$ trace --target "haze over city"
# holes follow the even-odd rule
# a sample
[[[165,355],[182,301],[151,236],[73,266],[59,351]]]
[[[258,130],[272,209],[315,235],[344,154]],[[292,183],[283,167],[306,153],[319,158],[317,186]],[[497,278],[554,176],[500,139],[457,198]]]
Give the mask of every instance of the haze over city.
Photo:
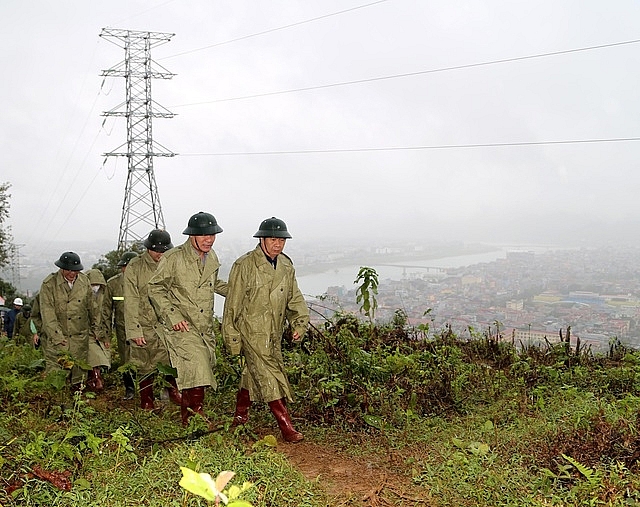
[[[225,230],[217,242],[249,241],[261,219],[274,215],[285,219],[298,245],[315,242],[387,244],[402,240],[546,244],[584,246],[638,242],[639,211],[638,75],[640,6],[635,2],[568,1],[443,3],[403,0],[357,1],[203,1],[21,2],[10,0],[0,6],[4,23],[2,149],[2,180],[11,183],[10,226],[21,251],[47,252],[52,262],[61,250],[78,249],[88,241],[117,247],[127,167],[124,158],[102,156],[126,141],[125,119],[100,116],[124,101],[124,79],[100,77],[101,72],[123,61],[124,50],[98,36],[105,27],[173,33],[171,41],[152,50],[152,58],[175,75],[171,80],[153,80],[153,99],[178,116],[153,121],[153,139],[179,155],[155,161],[155,173],[167,229],[178,244],[189,216],[200,209],[213,213]]]

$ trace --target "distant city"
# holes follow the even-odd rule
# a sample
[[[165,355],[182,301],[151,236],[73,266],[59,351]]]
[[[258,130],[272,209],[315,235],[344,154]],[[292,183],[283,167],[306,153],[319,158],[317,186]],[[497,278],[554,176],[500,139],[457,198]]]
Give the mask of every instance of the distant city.
[[[623,249],[607,248],[600,249],[551,250],[541,253],[530,250],[507,250],[503,258],[464,267],[406,271],[398,280],[380,279],[376,319],[389,322],[398,308],[404,312],[412,325],[427,324],[433,329],[441,329],[448,325],[461,336],[489,332],[493,335],[499,332],[503,339],[519,345],[544,342],[559,343],[561,331],[566,339],[569,327],[573,345],[578,337],[583,346],[589,346],[595,351],[607,350],[612,340],[618,339],[621,343],[633,347],[640,346],[640,248]],[[357,312],[355,285],[327,288],[328,298],[318,306],[326,306],[332,301],[344,311]]]
[[[337,310],[357,313],[355,280],[359,266],[374,267],[379,273],[376,320],[390,321],[398,309],[405,313],[410,325],[428,324],[434,331],[448,325],[461,336],[489,332],[499,332],[503,339],[525,344],[543,341],[558,342],[560,331],[566,336],[569,327],[573,342],[577,338],[595,350],[606,349],[614,338],[631,347],[640,347],[640,248],[622,247],[563,249],[556,248],[498,247],[492,245],[453,243],[432,245],[398,244],[392,248],[383,246],[303,245],[293,243],[286,248],[294,260],[301,288],[308,299],[317,321]],[[65,248],[49,254],[22,251],[18,289],[29,296],[34,295],[46,275],[56,270],[53,262]],[[247,244],[221,244],[216,250],[222,262],[221,275],[225,278],[235,258],[247,251]],[[77,249],[87,270],[110,248],[93,243]],[[463,266],[459,263],[484,258],[493,260]],[[7,281],[12,281],[6,269],[0,276]],[[217,304],[216,312],[221,315],[221,307]]]

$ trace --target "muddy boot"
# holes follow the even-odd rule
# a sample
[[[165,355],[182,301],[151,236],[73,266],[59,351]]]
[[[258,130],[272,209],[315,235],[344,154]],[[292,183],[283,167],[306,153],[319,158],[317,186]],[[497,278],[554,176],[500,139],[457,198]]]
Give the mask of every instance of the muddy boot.
[[[252,404],[249,391],[246,389],[242,388],[238,391],[237,396],[236,407],[232,424],[234,426],[243,425],[247,423],[249,415],[248,413],[249,409]]]
[[[90,369],[87,373],[86,387],[88,391],[95,392],[97,391],[96,384],[95,369]]]
[[[126,371],[123,375],[123,381],[125,389],[125,393],[123,399],[124,400],[130,400],[134,399],[135,395],[135,387],[133,378],[130,372]]]
[[[192,415],[189,409],[190,399],[190,389],[184,389],[181,393],[181,420],[184,427],[188,426],[190,417]]]
[[[189,405],[193,412],[200,415],[206,420],[207,419],[203,411],[203,404],[204,400],[205,390],[204,386],[201,386],[190,389],[190,401]]]
[[[293,443],[303,440],[303,435],[294,429],[287,409],[283,399],[268,402],[268,404],[270,409],[276,419],[284,440]]]
[[[169,387],[167,389],[170,400],[176,405],[181,406],[182,402],[182,397],[177,385],[176,380],[173,376],[165,375],[165,380],[169,383]]]
[[[94,388],[95,392],[99,392],[103,390],[104,388],[104,384],[103,379],[101,375],[101,368],[99,367],[94,367],[90,372],[89,374],[91,375],[91,371],[93,372],[94,386]]]
[[[154,381],[154,376],[147,376],[141,380],[139,384],[140,404],[140,408],[147,410],[152,410],[155,408],[154,403],[153,385]]]

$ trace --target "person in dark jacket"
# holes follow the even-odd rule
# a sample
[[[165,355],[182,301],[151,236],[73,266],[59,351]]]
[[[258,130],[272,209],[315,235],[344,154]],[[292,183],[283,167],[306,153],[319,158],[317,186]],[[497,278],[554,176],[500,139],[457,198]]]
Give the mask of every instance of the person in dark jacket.
[[[22,298],[16,297],[13,302],[13,308],[6,313],[4,320],[4,330],[8,338],[13,338],[16,319],[22,308],[23,304]]]

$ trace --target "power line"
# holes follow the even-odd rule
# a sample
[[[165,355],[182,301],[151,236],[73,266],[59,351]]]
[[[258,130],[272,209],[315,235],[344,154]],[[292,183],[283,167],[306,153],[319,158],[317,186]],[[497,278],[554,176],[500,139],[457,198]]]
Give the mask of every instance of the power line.
[[[366,152],[431,150],[464,149],[499,147],[535,146],[550,145],[587,144],[619,142],[627,142],[640,141],[640,137],[629,137],[623,138],[582,139],[570,140],[544,141],[518,142],[483,143],[469,144],[441,145],[406,146],[402,147],[395,147],[361,148],[298,150],[266,151],[258,152],[230,152],[208,153],[181,153],[181,156],[237,156],[303,154],[326,153],[343,153]]]
[[[320,16],[282,26],[243,36],[236,38],[190,50],[165,57],[158,60],[162,60],[193,53],[243,40],[290,28],[338,15],[379,4],[388,1],[386,0],[379,0],[374,2]]]
[[[206,104],[242,100],[307,91],[358,84],[386,80],[459,70],[472,68],[548,57],[607,48],[619,46],[639,43],[640,39],[632,40],[565,50],[508,58],[473,63],[412,72],[354,80],[277,91],[198,102],[175,105],[171,107],[185,107]]]

